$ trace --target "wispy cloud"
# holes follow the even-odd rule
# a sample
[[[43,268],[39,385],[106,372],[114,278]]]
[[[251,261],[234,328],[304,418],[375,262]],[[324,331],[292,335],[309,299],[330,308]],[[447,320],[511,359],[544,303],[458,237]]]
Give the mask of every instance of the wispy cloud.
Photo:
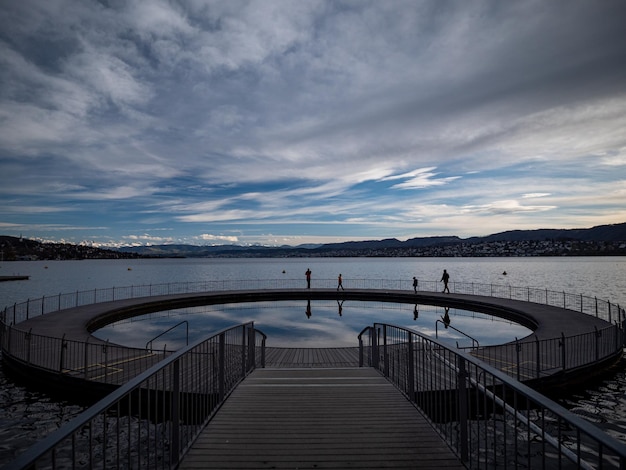
[[[471,236],[512,229],[556,226],[566,228],[622,222],[626,168],[626,45],[623,40],[626,6],[620,2],[554,2],[494,3],[474,0],[461,4],[437,1],[365,1],[341,3],[328,1],[130,2],[104,3],[91,0],[5,1],[0,8],[0,227],[5,233],[45,238],[63,237],[77,242],[89,235],[101,243],[263,243],[441,235]]]

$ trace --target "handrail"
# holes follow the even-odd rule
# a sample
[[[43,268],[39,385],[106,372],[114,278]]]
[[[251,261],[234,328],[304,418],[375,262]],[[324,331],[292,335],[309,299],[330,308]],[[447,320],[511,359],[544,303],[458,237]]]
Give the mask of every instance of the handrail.
[[[174,329],[183,324],[186,324],[186,345],[188,345],[189,337],[189,324],[187,320],[184,320],[169,328],[150,340],[146,343],[145,349],[148,350],[148,347],[150,344],[150,348],[149,350],[152,351],[152,345],[153,341],[164,335]]]
[[[256,280],[232,280],[155,284],[97,289],[68,293],[28,300],[5,307],[1,315],[5,324],[16,324],[31,317],[75,307],[109,301],[174,294],[249,289],[288,289],[305,287],[303,279],[258,279]],[[540,288],[466,282],[452,282],[448,284],[452,293],[479,295],[538,303],[566,308],[601,318],[611,323],[626,323],[626,310],[618,304],[581,294],[574,294]],[[344,288],[404,290],[413,291],[412,280],[366,279],[343,279]],[[438,292],[440,288],[439,281],[419,281],[420,292]],[[336,288],[336,279],[320,279],[312,281],[312,288]]]
[[[446,322],[441,320],[436,320],[435,324],[436,328],[436,334],[435,338],[438,339],[438,323],[439,323],[443,324],[446,329],[451,329],[465,336],[471,340],[472,342],[472,349],[480,347],[479,341],[474,338],[468,334],[456,328],[449,323]],[[457,346],[458,348],[458,343]]]
[[[411,329],[387,324],[376,323],[360,333],[360,349],[367,356],[360,360],[376,368],[412,401],[432,423],[469,468],[515,467],[524,466],[528,468],[568,467],[564,459],[572,460],[578,468],[624,468],[626,464],[626,445],[609,436],[590,423],[504,373],[463,352]],[[547,445],[554,449],[548,452]],[[369,343],[363,346],[363,339]]]
[[[265,335],[254,328],[254,323],[250,322],[222,330],[208,338],[202,339],[178,351],[133,379],[31,447],[2,470],[12,470],[31,468],[75,468],[78,458],[86,468],[175,468],[188,447],[236,385],[257,366],[257,349],[264,358]],[[120,434],[126,437],[120,440]]]
[[[481,347],[473,352],[474,356],[493,364],[509,364],[505,371],[519,380],[539,379],[555,373],[555,368],[566,371],[616,358],[622,351],[626,336],[623,330],[626,323],[615,323],[597,331],[539,340],[527,338],[523,341],[501,345]],[[115,384],[124,383],[136,374],[136,368],[111,368],[106,365],[124,352],[116,353],[117,349],[113,346],[103,348],[96,342],[89,344],[82,342],[28,334],[20,328],[0,322],[0,346],[7,356],[31,366],[62,373],[68,371],[73,373],[80,372],[85,379]],[[537,351],[560,351],[557,361],[550,362],[542,361]],[[155,356],[141,358],[143,370],[160,358]],[[12,316],[6,310],[0,314],[0,319],[16,318],[15,309]],[[412,293],[402,292],[406,298],[414,298]],[[354,288],[353,293],[364,292],[373,292]],[[383,290],[384,294],[394,294],[395,291]],[[41,351],[52,351],[52,354],[41,355]],[[142,296],[141,300],[149,301],[152,297]],[[583,354],[584,351],[595,351],[595,354]],[[108,293],[120,294],[115,288]],[[104,365],[99,369],[91,366],[99,364]],[[137,289],[131,289],[131,293],[138,295]],[[168,290],[176,290],[169,283]],[[164,351],[162,355],[168,355],[169,351]],[[235,290],[226,292],[234,295]],[[186,291],[190,289],[186,282]],[[301,289],[303,293],[311,291]]]

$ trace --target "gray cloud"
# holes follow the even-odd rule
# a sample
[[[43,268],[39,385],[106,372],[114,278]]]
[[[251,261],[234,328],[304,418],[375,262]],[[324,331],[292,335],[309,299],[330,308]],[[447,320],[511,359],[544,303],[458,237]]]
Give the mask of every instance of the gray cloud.
[[[402,237],[432,230],[460,233],[497,226],[497,219],[472,224],[467,212],[517,214],[512,226],[544,227],[556,211],[579,214],[580,202],[566,179],[572,168],[586,168],[579,183],[608,196],[594,207],[597,221],[611,220],[613,185],[626,176],[626,41],[626,4],[619,2],[555,1],[502,2],[392,1],[149,2],[121,1],[5,1],[0,10],[0,192],[17,207],[43,207],[46,197],[55,209],[69,200],[67,226],[77,226],[82,203],[102,201],[101,210],[120,234],[141,232],[116,221],[115,206],[107,207],[103,201],[126,201],[128,209],[144,214],[159,212],[159,227],[168,222],[189,236],[213,235],[206,222],[237,223],[326,223],[352,220],[373,236],[380,233],[380,219],[389,222],[389,235]],[[0,223],[45,226],[40,220],[15,217],[0,209]],[[541,206],[522,201],[527,193],[545,193]],[[410,221],[393,218],[393,211],[407,210]],[[563,216],[563,226],[578,225],[580,219]],[[443,210],[449,217],[447,227],[436,214]],[[145,230],[157,230],[148,220],[144,218]],[[540,185],[533,182],[538,175],[547,176]],[[406,209],[408,204],[419,205],[423,210]],[[332,234],[357,238],[360,233]]]

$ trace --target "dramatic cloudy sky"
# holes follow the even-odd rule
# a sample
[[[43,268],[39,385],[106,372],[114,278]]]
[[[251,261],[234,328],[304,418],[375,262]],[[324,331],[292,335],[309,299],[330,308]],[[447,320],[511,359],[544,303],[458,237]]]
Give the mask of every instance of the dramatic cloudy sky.
[[[440,235],[474,236],[515,229],[580,228],[626,221],[626,2],[619,0],[458,1],[174,0],[131,1],[115,0],[0,0],[0,234],[73,242],[92,241],[103,245],[165,243],[243,243],[285,244]]]

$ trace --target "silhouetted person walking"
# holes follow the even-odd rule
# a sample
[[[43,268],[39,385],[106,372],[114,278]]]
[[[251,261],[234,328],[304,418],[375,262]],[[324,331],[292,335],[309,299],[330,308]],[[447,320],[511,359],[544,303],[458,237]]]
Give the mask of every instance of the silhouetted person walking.
[[[307,282],[307,289],[310,289],[311,285],[311,276],[312,272],[311,271],[308,267],[307,270],[305,273],[306,278]]]
[[[414,293],[417,293],[417,290],[418,282],[415,276],[413,278],[413,283]]]
[[[338,276],[338,284],[337,291],[341,288],[343,290],[345,290],[342,284],[342,276],[340,273]]]
[[[444,288],[442,292],[446,293],[450,293],[448,285],[450,275],[449,277],[449,275],[446,270],[447,269],[444,269],[442,277],[440,281],[441,283],[443,280],[444,284]]]

